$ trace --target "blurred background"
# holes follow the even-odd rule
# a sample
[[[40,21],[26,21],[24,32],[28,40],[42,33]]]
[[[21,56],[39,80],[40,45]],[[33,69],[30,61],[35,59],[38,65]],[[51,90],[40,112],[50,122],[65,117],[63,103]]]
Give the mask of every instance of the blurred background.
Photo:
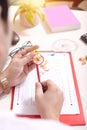
[[[59,5],[66,4],[71,8],[83,10],[87,10],[87,0],[45,0],[46,2],[46,6],[53,5],[54,4],[55,5]]]
[[[58,5],[60,5],[67,4],[70,8],[82,10],[87,10],[87,0],[45,0],[46,3],[45,6]],[[17,0],[10,0],[12,2]],[[40,0],[38,0],[38,1],[39,1]]]

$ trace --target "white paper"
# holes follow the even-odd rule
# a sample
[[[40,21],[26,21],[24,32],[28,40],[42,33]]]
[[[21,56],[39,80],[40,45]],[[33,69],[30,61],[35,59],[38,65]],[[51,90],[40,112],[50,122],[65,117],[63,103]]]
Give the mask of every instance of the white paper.
[[[72,70],[70,60],[69,53],[57,53],[53,54],[49,53],[45,53],[41,55],[45,56],[44,57],[44,59],[48,61],[48,66],[49,70],[48,71],[44,71],[43,69],[39,67],[40,77],[41,81],[48,80],[46,79],[51,79],[60,87],[61,87],[64,92],[64,96],[65,98],[61,113],[62,114],[78,114],[80,113],[78,103],[75,89],[75,85],[73,79]],[[35,82],[37,82],[38,81],[36,69],[35,69],[30,73],[29,74],[24,82],[16,87],[15,86],[14,101],[13,108],[13,112],[20,115],[20,114],[25,115],[39,115],[38,111],[35,104]]]

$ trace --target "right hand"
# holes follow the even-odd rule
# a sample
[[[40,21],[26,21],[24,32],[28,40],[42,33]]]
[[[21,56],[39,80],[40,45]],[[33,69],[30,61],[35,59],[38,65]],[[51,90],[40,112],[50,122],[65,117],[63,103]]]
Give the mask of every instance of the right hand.
[[[41,83],[39,82],[36,83],[36,87],[35,98],[37,107],[39,112],[41,116],[41,118],[49,119],[58,120],[58,118],[62,108],[63,102],[64,99],[62,90],[52,81],[50,80],[48,80]],[[44,93],[43,91],[43,87],[46,87],[47,85],[47,89]]]

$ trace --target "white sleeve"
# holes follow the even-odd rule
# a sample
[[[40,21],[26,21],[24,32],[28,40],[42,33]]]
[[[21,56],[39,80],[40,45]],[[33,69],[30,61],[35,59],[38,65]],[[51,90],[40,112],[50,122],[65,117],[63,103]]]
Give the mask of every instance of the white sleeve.
[[[66,130],[71,130],[73,129],[69,126],[67,126],[59,122],[50,120],[37,119],[23,118],[17,117],[12,115],[11,112],[7,112],[3,113],[5,112],[0,112],[0,130],[61,130],[68,129]]]

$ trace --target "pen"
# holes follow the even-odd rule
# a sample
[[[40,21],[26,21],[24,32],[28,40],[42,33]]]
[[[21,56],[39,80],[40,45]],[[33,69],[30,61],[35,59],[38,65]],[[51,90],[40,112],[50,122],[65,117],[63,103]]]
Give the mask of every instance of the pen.
[[[40,82],[40,74],[39,69],[37,64],[36,63],[36,68],[38,81]]]
[[[39,50],[39,52],[44,52],[51,53],[55,53],[55,51],[53,50]]]
[[[40,76],[40,74],[39,69],[37,63],[36,65],[37,77],[39,82],[41,83]],[[47,91],[48,87],[46,86],[42,86],[43,92],[44,93]]]

